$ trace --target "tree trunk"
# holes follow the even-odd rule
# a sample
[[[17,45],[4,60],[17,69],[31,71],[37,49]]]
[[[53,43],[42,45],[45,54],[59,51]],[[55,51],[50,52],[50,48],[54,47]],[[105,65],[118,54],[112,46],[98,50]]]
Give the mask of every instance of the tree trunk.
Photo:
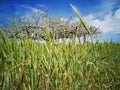
[[[84,42],[85,44],[86,42],[86,35],[83,36]]]

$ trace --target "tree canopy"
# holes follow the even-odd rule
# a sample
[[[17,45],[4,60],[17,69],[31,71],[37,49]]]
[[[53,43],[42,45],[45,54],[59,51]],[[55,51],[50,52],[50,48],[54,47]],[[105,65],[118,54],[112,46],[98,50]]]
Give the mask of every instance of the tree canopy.
[[[46,30],[48,30],[50,34],[50,36],[54,39],[58,39],[62,38],[60,39],[67,38],[74,38],[78,37],[79,38],[83,36],[84,36],[84,42],[86,42],[86,36],[90,34],[84,29],[86,29],[82,23],[77,21],[75,21],[71,18],[73,17],[67,18],[53,18],[48,16],[46,12],[45,13],[45,14],[37,12],[38,13],[33,14],[33,16],[29,17],[19,18],[21,17],[14,17],[10,19],[6,25],[2,25],[0,28],[7,34],[9,38],[12,38],[14,34],[17,38],[19,38],[19,34],[22,34],[24,36],[28,36],[28,37],[33,39],[36,40],[47,40],[46,34]],[[90,30],[92,35],[95,35],[101,33],[101,32],[98,27],[93,26],[89,26]]]

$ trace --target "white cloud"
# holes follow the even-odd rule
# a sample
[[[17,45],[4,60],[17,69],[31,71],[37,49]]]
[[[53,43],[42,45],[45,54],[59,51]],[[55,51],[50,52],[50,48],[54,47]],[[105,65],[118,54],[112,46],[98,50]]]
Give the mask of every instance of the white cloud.
[[[16,6],[16,10],[14,14],[16,15],[20,15],[22,17],[26,17],[30,18],[34,15],[38,16],[37,15],[39,14],[40,15],[46,16],[47,14],[47,12],[43,9],[42,8],[46,6],[44,5],[38,4],[36,4],[34,8],[34,6],[22,5],[14,5]],[[38,8],[38,6],[39,6],[39,7]],[[40,7],[41,6],[41,9]],[[46,7],[46,8],[47,8],[48,7]]]
[[[116,11],[115,15],[116,19],[119,19],[120,21],[120,8]]]
[[[101,11],[110,12],[111,12],[111,10],[116,8],[120,8],[120,4],[119,6],[120,2],[119,0],[102,0],[102,2],[100,8],[101,9],[103,10]]]
[[[114,16],[112,12],[110,12],[103,16],[103,18],[105,19],[101,20],[96,16],[92,14],[88,14],[90,15],[84,17],[85,21],[90,25],[93,25],[97,27],[101,27],[100,28],[102,32],[107,32],[120,33],[120,8],[118,9],[114,12]]]
[[[36,8],[39,8],[48,9],[48,7],[46,5],[42,4],[36,4]]]
[[[38,12],[45,13],[43,11],[37,8],[36,8],[29,6],[24,5],[20,5],[20,7],[28,9],[35,13]]]

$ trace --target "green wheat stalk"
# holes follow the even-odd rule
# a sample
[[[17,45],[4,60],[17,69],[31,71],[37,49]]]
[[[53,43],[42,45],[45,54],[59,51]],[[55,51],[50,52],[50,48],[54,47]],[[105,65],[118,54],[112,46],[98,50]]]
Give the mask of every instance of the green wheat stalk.
[[[90,36],[91,34],[91,32],[89,27],[83,19],[80,14],[78,10],[74,5],[70,4],[70,5],[77,16],[81,22],[82,24],[85,28],[89,34]]]

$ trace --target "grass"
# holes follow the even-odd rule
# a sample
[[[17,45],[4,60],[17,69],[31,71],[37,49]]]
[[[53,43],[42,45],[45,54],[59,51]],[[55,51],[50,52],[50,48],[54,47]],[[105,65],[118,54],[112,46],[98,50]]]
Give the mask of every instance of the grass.
[[[45,43],[35,43],[30,39],[26,37],[26,38],[21,37],[19,41],[14,37],[13,39],[9,39],[5,34],[0,34],[0,36],[2,36],[0,43],[0,90],[119,90],[120,88],[120,44],[118,43],[106,43],[108,42],[100,43],[98,43],[100,42],[83,44],[79,43],[75,43],[73,39],[73,41],[66,44],[65,42],[61,43],[55,42],[50,39],[50,34],[46,30],[47,38],[47,42]],[[71,6],[86,29],[89,34],[91,35],[91,33],[86,23],[84,22],[76,8],[72,5]]]
[[[67,43],[69,44],[63,43],[50,43],[50,41],[49,41],[45,43],[33,43],[33,41],[29,39],[24,39],[23,37],[19,43],[18,42],[15,38],[11,40],[10,40],[4,35],[1,42],[0,43],[0,87],[1,90],[18,90],[16,89],[25,90],[87,90],[85,89],[92,90],[108,90],[108,89],[112,90],[116,90],[120,89],[120,66],[119,68],[120,62],[120,44],[116,43],[100,43],[96,42],[93,48],[93,45],[89,43],[90,44],[77,44],[73,42]]]
[[[70,4],[70,5],[74,12],[77,16],[82,24],[85,28],[89,35],[91,35],[91,32],[88,25],[87,24],[83,19],[76,7],[74,5]]]

